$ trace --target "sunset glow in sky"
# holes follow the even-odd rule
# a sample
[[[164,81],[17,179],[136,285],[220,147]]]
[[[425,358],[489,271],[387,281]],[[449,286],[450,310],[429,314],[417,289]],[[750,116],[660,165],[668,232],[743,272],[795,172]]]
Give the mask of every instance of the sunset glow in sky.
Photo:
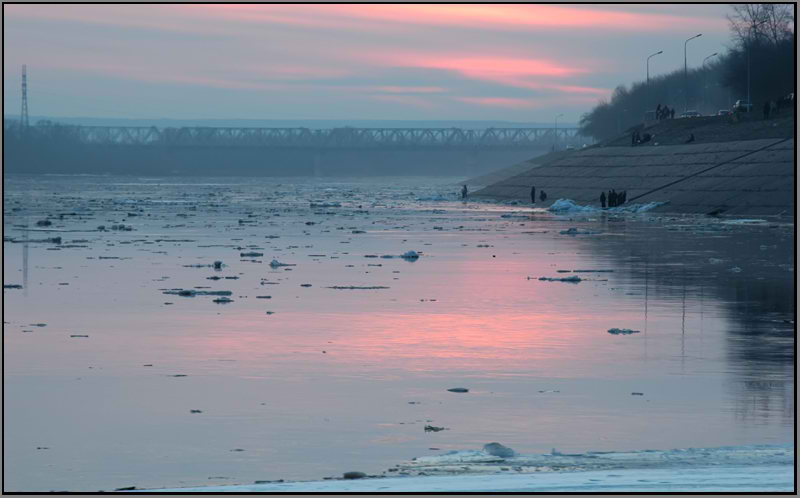
[[[644,79],[647,56],[663,49],[664,54],[651,59],[651,76],[683,67],[683,41],[700,32],[704,36],[689,43],[689,66],[697,66],[705,56],[723,50],[729,36],[723,5],[141,5],[4,5],[4,85],[5,113],[15,115],[20,103],[20,65],[28,64],[30,111],[31,115],[137,118],[369,119],[473,119],[550,122],[556,114],[565,113],[564,122],[575,122],[601,98],[608,98],[616,85]]]

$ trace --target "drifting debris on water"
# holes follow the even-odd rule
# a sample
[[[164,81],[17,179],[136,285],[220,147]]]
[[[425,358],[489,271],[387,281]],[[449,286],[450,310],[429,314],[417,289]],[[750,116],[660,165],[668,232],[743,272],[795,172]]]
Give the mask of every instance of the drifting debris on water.
[[[290,264],[280,263],[277,259],[273,259],[270,263],[270,266],[273,268],[291,266],[296,266],[296,264]]]
[[[191,409],[190,412],[192,414],[198,414],[203,413],[202,410],[195,409]]]
[[[256,296],[256,299],[270,299],[273,297],[271,296],[263,295],[265,296]]]
[[[3,287],[3,289],[23,289],[23,286],[19,284],[4,284]]]
[[[450,429],[443,427],[438,427],[429,425],[425,425],[424,427],[424,431],[427,432],[437,432]]]
[[[310,205],[311,208],[324,208],[337,207],[341,207],[341,203],[339,202],[311,202]]]
[[[453,388],[447,389],[447,391],[457,393],[466,393],[470,391],[466,388],[456,387],[458,388]]]
[[[637,392],[632,392],[631,395],[639,396],[643,396],[644,394],[645,393]]]
[[[373,290],[384,289],[388,289],[391,287],[381,286],[331,286],[326,288],[330,289],[345,290]]]
[[[221,304],[225,304],[233,302],[233,300],[224,296],[213,300],[214,303]]]
[[[40,220],[36,222],[37,227],[38,226],[51,226],[52,224],[52,222],[48,220]]]
[[[496,442],[484,444],[483,451],[490,455],[505,458],[511,458],[515,456],[516,452],[512,449],[501,444]]]
[[[734,268],[730,268],[728,271],[732,273],[738,273],[742,271],[742,269],[738,267],[732,267]]]
[[[407,260],[415,260],[419,258],[419,254],[415,251],[411,250],[409,250],[400,257]]]
[[[260,257],[264,255],[263,253],[255,252],[247,252],[245,253],[240,253],[240,257]]]
[[[4,239],[4,242],[19,243],[47,243],[62,244],[62,239],[61,235],[56,237],[40,239],[7,239],[9,240]]]
[[[69,336],[72,338],[87,338],[90,336],[86,335],[84,335],[74,334]]]
[[[366,478],[367,476],[365,473],[356,471],[352,471],[350,472],[346,472],[343,474],[343,478],[349,480]]]
[[[187,297],[192,297],[201,295],[218,296],[228,296],[232,295],[232,291],[199,291],[192,289],[175,289],[163,291],[163,294],[176,295]]]
[[[714,258],[710,258],[709,261],[710,264],[719,264],[723,263],[723,260],[721,259]]]
[[[570,277],[553,278],[545,277],[541,277],[537,280],[542,281],[555,282],[578,283],[582,281],[581,277],[575,276],[568,276]]]
[[[641,332],[637,330],[627,329],[612,328],[608,330],[609,335],[610,334],[617,335],[627,335],[639,333]]]
[[[213,266],[216,269],[221,269],[223,265],[223,262],[221,261],[214,261]]]

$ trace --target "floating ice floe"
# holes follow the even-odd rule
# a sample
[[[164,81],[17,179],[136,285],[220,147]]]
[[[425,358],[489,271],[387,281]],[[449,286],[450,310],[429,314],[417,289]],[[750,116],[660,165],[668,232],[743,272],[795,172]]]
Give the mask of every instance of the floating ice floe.
[[[484,444],[483,451],[490,455],[503,458],[510,458],[515,456],[516,452],[512,449],[501,444],[496,442]]]
[[[270,263],[270,266],[273,268],[291,266],[297,266],[294,264],[287,264],[279,262],[277,259],[273,259]]]
[[[653,202],[642,204],[635,204],[604,209],[594,206],[583,206],[570,199],[558,199],[547,210],[557,213],[597,213],[601,212],[620,213],[643,213],[668,203],[668,201],[660,202]]]
[[[571,276],[569,277],[554,278],[546,277],[540,277],[538,280],[542,281],[555,282],[578,283],[582,281],[581,277],[575,276]]]
[[[164,291],[163,294],[173,295],[177,295],[185,297],[192,297],[201,295],[216,296],[228,296],[232,295],[232,291],[200,291],[192,289],[173,289]]]
[[[608,331],[609,334],[618,335],[629,335],[633,334],[640,333],[640,331],[629,329],[610,328]]]

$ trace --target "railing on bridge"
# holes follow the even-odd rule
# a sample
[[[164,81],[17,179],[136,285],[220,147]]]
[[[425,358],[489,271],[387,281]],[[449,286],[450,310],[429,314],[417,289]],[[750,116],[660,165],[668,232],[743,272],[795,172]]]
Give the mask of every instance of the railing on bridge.
[[[163,146],[179,148],[216,148],[239,147],[331,149],[390,148],[463,148],[486,149],[513,148],[550,148],[555,142],[556,130],[552,128],[491,128],[483,130],[473,130],[454,128],[345,128],[324,129],[292,128],[233,128],[187,127],[178,128],[75,126],[74,130],[81,142],[100,145]],[[588,141],[579,134],[579,128],[558,128],[558,145],[582,143]]]

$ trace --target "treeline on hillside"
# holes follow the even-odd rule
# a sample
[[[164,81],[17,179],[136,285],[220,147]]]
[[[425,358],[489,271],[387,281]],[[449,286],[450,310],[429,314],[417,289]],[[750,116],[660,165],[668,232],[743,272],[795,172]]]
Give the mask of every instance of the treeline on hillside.
[[[759,113],[764,102],[779,99],[795,91],[795,52],[794,11],[791,4],[733,4],[728,19],[732,34],[731,44],[727,51],[707,60],[705,67],[691,69],[685,75],[683,67],[668,74],[650,77],[650,85],[645,81],[634,82],[630,87],[621,84],[613,92],[610,101],[602,100],[589,112],[582,117],[580,124],[583,134],[602,140],[613,137],[631,127],[642,123],[648,110],[655,110],[658,104],[675,110],[677,119],[684,110],[696,110],[705,115],[714,114],[723,109],[730,109],[737,100],[748,98],[748,56],[750,63],[750,99],[754,105],[753,110]]]

